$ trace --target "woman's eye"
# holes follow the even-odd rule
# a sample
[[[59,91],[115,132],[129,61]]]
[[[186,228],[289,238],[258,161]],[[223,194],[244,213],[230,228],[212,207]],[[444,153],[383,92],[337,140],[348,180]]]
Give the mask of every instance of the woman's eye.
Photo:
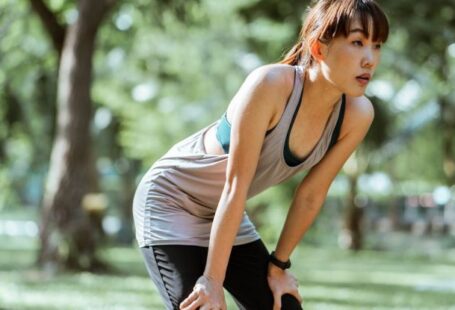
[[[375,44],[375,48],[377,49],[381,49],[382,45],[383,44],[381,44],[377,43],[379,44]]]
[[[363,45],[362,41],[358,40],[356,40],[352,42],[353,45],[358,46],[363,46]]]

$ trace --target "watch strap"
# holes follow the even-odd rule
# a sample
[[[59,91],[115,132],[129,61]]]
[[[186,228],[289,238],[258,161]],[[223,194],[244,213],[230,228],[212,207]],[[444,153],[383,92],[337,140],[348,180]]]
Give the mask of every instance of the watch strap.
[[[289,258],[286,262],[280,260],[276,258],[275,253],[275,251],[273,251],[270,255],[269,259],[270,263],[271,263],[276,266],[283,270],[289,269],[291,266],[291,262]]]

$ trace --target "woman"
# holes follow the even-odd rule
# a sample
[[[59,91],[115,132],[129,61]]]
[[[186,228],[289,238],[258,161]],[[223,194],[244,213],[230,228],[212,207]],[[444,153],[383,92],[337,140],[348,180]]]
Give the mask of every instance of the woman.
[[[223,286],[228,290],[241,309],[302,309],[296,278],[287,271],[290,266],[290,255],[318,213],[331,183],[348,158],[365,136],[373,119],[374,112],[371,102],[362,95],[379,62],[381,44],[386,41],[388,34],[388,23],[385,15],[373,0],[320,0],[309,11],[298,42],[281,63],[263,66],[252,72],[232,100],[222,118],[172,147],[170,151],[154,164],[141,181],[134,200],[134,213],[137,237],[149,272],[168,309],[226,309]],[[297,189],[275,251],[269,254],[244,210],[246,200],[267,188],[283,181],[305,168],[310,170]]]

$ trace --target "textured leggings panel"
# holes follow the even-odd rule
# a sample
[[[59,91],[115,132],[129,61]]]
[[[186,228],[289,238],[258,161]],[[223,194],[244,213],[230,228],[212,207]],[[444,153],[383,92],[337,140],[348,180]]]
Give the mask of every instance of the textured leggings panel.
[[[145,248],[141,248],[149,273],[159,292],[167,309],[178,309],[179,304],[190,294],[195,283],[203,272],[207,256],[207,247],[176,245],[160,245]],[[233,247],[228,265],[224,286],[233,297],[240,309],[257,310],[273,309],[273,296],[267,281],[268,252],[262,241],[258,241]],[[283,295],[282,300],[282,310],[302,309],[300,303],[292,295]]]

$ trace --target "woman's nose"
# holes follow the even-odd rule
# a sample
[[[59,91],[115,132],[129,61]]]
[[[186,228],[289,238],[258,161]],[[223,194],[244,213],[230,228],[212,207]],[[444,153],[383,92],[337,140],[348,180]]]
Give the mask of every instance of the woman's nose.
[[[374,66],[374,61],[375,63],[374,57],[374,53],[371,48],[366,48],[365,53],[362,60],[362,67],[366,67],[369,68]]]

